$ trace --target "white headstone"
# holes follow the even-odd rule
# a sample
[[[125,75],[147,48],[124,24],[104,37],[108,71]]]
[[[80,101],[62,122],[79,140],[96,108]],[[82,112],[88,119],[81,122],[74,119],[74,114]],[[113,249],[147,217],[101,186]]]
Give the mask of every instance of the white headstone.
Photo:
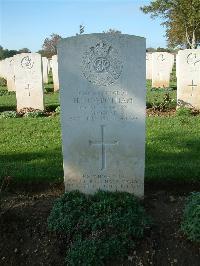
[[[42,62],[41,55],[36,53],[22,53],[14,56],[14,63],[15,83],[16,89],[17,109],[18,111],[24,108],[31,108],[35,109],[44,110],[43,90],[42,77]]]
[[[52,67],[53,82],[54,84],[54,91],[58,91],[59,90],[59,86],[58,71],[58,59],[57,55],[55,55],[53,56],[52,57],[51,63]]]
[[[42,65],[43,79],[43,83],[48,83],[48,59],[46,57],[42,57]]]
[[[177,102],[178,106],[182,106],[200,109],[200,49],[187,49],[178,52],[177,62]]]
[[[144,173],[145,151],[145,44],[145,38],[120,34],[90,34],[73,37],[61,40],[58,46],[59,78],[61,90],[62,130],[64,161],[65,188],[68,191],[77,189],[85,193],[94,193],[99,189],[113,191],[126,191],[134,194],[140,197],[144,195]]]
[[[147,79],[151,80],[152,78],[152,53],[146,53],[146,79]]]
[[[156,52],[152,53],[152,87],[157,88],[165,88],[169,87],[170,78],[170,74],[172,71],[172,67],[173,67],[172,63],[174,59],[174,55],[171,54],[166,52]]]
[[[5,72],[4,74],[5,70],[5,60],[1,60],[0,63],[0,76],[1,78],[5,78]]]
[[[13,57],[9,57],[11,58],[6,58],[5,61],[5,77],[7,81],[7,85],[8,91],[15,91],[15,84],[14,67],[14,61]]]

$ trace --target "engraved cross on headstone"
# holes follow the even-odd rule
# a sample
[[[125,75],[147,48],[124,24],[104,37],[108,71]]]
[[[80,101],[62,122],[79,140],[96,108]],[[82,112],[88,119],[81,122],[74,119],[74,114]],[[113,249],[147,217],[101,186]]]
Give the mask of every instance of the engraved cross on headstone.
[[[193,80],[192,79],[192,84],[187,86],[193,87],[192,88],[192,91],[191,95],[192,97],[194,87],[198,86],[196,85],[195,85]]]
[[[29,86],[24,89],[29,91],[28,92],[28,93],[30,97],[30,84],[27,85]]]
[[[101,126],[101,140],[96,142],[94,142],[90,140],[89,141],[89,145],[99,146],[101,149],[101,170],[107,169],[106,168],[106,146],[115,145],[119,144],[118,143],[118,141],[115,141],[111,143],[105,142],[104,137],[104,133],[105,125],[101,125],[100,128]]]

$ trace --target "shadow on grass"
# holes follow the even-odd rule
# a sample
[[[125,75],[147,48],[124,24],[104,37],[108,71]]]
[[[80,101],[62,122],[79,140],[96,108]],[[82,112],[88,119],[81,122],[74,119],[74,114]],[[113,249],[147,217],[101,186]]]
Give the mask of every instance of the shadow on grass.
[[[16,111],[16,106],[15,105],[11,106],[13,105],[6,105],[4,106],[0,106],[0,112],[9,111]]]
[[[180,139],[176,135],[166,134],[165,139],[157,136],[154,141],[152,141],[146,145],[146,162],[145,177],[147,181],[151,180],[166,181],[200,181],[200,140],[191,138],[186,142],[180,142]],[[18,153],[19,154],[12,153],[1,156],[0,161],[0,177],[10,176],[19,181],[57,181],[63,177],[62,156],[61,148],[50,151]],[[157,146],[160,142],[164,142],[163,150]],[[179,148],[183,150],[178,152]]]
[[[45,110],[48,112],[54,112],[55,110],[59,105],[57,104],[48,104],[50,105],[46,106]]]
[[[12,153],[0,156],[0,178],[7,176],[11,176],[14,181],[24,181],[28,182],[33,181],[37,182],[40,181],[58,181],[63,178],[62,153],[61,149],[57,149],[49,151],[34,152],[16,153]]]
[[[190,181],[188,182],[196,181],[200,181],[200,140],[197,133],[195,137],[192,132],[190,137],[185,138],[181,136],[181,128],[179,132],[173,133],[168,133],[166,132],[164,136],[155,136],[155,138],[147,139],[146,148],[146,160],[145,177],[147,181],[152,180],[159,180],[163,182],[170,181]]]

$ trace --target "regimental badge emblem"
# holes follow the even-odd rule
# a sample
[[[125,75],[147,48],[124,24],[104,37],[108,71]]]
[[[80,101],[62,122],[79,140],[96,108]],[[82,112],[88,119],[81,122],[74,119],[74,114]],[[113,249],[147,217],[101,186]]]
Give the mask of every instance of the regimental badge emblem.
[[[95,44],[95,45],[88,48],[85,52],[82,57],[82,72],[85,78],[90,82],[94,84],[102,86],[106,86],[110,85],[116,81],[120,76],[122,72],[122,62],[118,51],[105,41],[100,41]]]
[[[199,56],[195,53],[190,53],[187,57],[187,63],[190,65],[196,66],[196,64],[200,63],[200,57],[197,57]]]
[[[21,66],[24,68],[31,69],[33,66],[34,62],[33,61],[29,56],[26,56],[22,58],[21,62]]]
[[[161,55],[158,55],[157,59],[159,62],[163,62],[165,59],[165,58],[164,54],[159,54]]]

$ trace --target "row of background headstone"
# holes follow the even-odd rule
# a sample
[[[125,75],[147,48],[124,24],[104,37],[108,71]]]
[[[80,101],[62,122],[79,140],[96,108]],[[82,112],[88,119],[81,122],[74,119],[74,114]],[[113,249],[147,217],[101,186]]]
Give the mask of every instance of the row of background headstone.
[[[6,79],[8,91],[16,91],[17,106],[17,110],[19,111],[24,108],[31,108],[35,109],[44,110],[44,95],[43,84],[48,82],[48,74],[52,68],[53,81],[54,85],[54,91],[59,90],[58,71],[57,55],[53,56],[52,59],[48,59],[45,57],[41,57],[41,55],[37,53],[22,53],[6,59],[0,61],[0,77]]]
[[[176,56],[172,54],[166,52],[162,52],[146,53],[146,78],[152,80],[152,88],[168,88],[170,85],[170,75],[172,71],[174,64],[176,58],[176,66],[177,88],[177,102],[178,106],[193,107],[200,110],[200,49],[186,49],[184,50],[180,50]]]
[[[7,81],[7,85],[8,91],[16,91],[15,84],[15,74],[14,70],[15,68],[14,66],[15,62],[14,58],[18,58],[16,57],[21,55],[15,55],[17,56],[10,57],[3,60],[0,60],[0,77],[6,79]],[[50,59],[43,57],[42,56],[41,67],[38,68],[42,70],[41,71],[43,79],[43,83],[48,83],[48,75],[50,71],[51,68],[52,70],[53,79],[54,87],[54,91],[60,90],[59,89],[58,73],[58,69],[57,54]],[[23,54],[23,56],[31,56],[38,53],[29,53],[27,54]]]
[[[48,74],[51,67],[53,76],[54,90],[55,91],[59,90],[58,68],[57,55],[53,56],[51,60],[36,53],[29,53],[14,56],[0,61],[0,77],[7,79],[7,86],[9,91],[16,91],[16,73],[18,73],[18,69],[22,69],[20,81],[19,90],[23,90],[23,86],[26,91],[28,91],[28,101],[26,102],[25,94],[22,94],[23,104],[18,104],[17,109],[18,111],[21,106],[34,108],[35,104],[28,106],[31,104],[30,99],[30,82],[35,78],[35,74],[37,71],[35,67],[38,61],[38,69],[39,73],[37,78],[41,75],[42,83],[48,83]],[[182,105],[195,108],[200,109],[200,49],[190,50],[192,49],[180,50],[176,58],[177,93],[178,105]],[[174,64],[175,56],[172,54],[165,52],[146,53],[146,78],[152,80],[152,88],[169,88],[170,77]],[[30,58],[30,60],[36,61],[33,73],[29,68],[29,72],[19,64],[18,59],[19,57],[21,61],[24,58]],[[32,73],[29,75],[26,73]],[[19,103],[18,99],[17,103]]]
[[[152,87],[155,88],[167,88],[169,87],[170,77],[174,64],[174,55],[167,52],[155,52],[153,53],[147,53],[146,56],[146,78],[152,80]]]

